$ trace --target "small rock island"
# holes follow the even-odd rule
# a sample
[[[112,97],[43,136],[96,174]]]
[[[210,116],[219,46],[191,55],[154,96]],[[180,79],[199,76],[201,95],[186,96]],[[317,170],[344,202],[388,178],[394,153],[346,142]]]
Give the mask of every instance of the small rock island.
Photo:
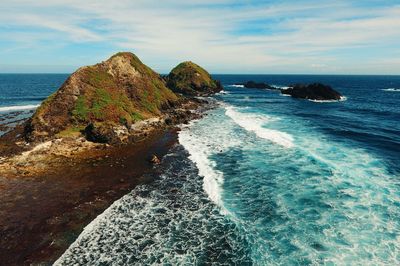
[[[276,89],[276,88],[266,83],[262,82],[246,81],[248,82],[237,84],[234,85],[242,85],[246,88],[264,89]]]
[[[187,61],[180,64],[174,68],[166,78],[167,82],[167,86],[176,93],[182,94],[188,96],[208,96],[218,92],[222,90],[223,88],[219,81],[213,80],[208,72],[204,69],[198,65],[190,61]]]
[[[324,101],[337,100],[341,100],[343,96],[338,92],[331,87],[320,83],[314,83],[307,85],[301,84],[297,84],[292,86],[287,89],[282,89],[281,92],[283,94],[289,95],[295,98]]]

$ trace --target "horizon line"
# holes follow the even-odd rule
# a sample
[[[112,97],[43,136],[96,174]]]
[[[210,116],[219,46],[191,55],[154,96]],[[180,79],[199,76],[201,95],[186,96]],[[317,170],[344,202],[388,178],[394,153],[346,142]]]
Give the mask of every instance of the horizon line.
[[[210,75],[232,75],[230,76],[239,75],[255,76],[270,75],[286,75],[311,76],[400,76],[400,74],[343,74],[337,73],[333,74],[325,73],[326,74],[320,73],[210,73]],[[69,72],[0,72],[0,75],[71,75],[76,71],[68,73]],[[157,73],[160,75],[168,75],[168,73]]]

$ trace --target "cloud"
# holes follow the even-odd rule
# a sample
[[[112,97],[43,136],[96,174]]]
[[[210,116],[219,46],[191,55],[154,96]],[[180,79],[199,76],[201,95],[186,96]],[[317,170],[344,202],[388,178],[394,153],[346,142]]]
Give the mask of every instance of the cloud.
[[[109,54],[118,50],[133,50],[146,62],[160,71],[164,72],[180,61],[190,59],[198,62],[215,72],[234,72],[269,73],[273,72],[298,73],[315,72],[316,66],[326,65],[331,67],[319,67],[317,71],[348,71],[356,73],[360,71],[377,72],[376,65],[357,67],[357,62],[370,63],[377,58],[384,64],[384,59],[399,51],[400,37],[400,5],[363,5],[358,2],[344,1],[306,1],[274,2],[219,0],[221,1],[141,1],[95,1],[59,0],[49,1],[17,0],[4,4],[0,11],[0,22],[3,28],[8,28],[0,35],[2,39],[7,34],[23,51],[27,46],[44,45],[53,46],[55,42],[66,47],[72,43],[87,47],[105,43],[110,47]],[[400,63],[389,63],[393,72],[400,73]],[[104,50],[100,50],[98,56],[104,58]],[[67,50],[60,47],[60,53]],[[26,32],[26,39],[22,38]]]

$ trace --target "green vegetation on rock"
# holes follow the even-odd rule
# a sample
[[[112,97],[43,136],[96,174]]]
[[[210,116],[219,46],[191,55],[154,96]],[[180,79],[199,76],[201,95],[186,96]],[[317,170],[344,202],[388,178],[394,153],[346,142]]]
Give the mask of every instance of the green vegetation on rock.
[[[208,95],[220,91],[222,88],[218,81],[213,80],[208,72],[198,65],[192,62],[188,61],[179,64],[171,71],[167,78],[167,86],[175,92],[181,93],[187,95]]]
[[[128,126],[137,121],[161,115],[163,110],[179,99],[171,90],[167,88],[163,79],[155,72],[144,64],[132,53],[123,52],[116,54],[106,61],[95,65],[81,68],[71,75],[58,91],[45,100],[33,116],[26,128],[31,139],[50,137],[59,134],[69,134],[76,129],[81,129],[92,123],[103,123]]]

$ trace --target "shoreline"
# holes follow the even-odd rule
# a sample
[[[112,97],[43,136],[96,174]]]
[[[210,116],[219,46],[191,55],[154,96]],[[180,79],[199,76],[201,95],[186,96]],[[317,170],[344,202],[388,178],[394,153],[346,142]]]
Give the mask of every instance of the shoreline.
[[[155,154],[160,158],[166,154],[172,145],[177,144],[177,129],[172,129],[165,131],[155,131],[145,139],[139,142],[97,151],[95,155],[88,159],[81,160],[77,159],[65,163],[64,167],[60,168],[53,172],[27,178],[22,177],[12,178],[0,177],[0,202],[2,206],[0,213],[0,232],[1,236],[0,249],[0,261],[8,265],[51,264],[75,241],[85,226],[112,204],[116,200],[130,191],[139,184],[150,182],[158,174],[149,161],[149,157]],[[67,179],[65,173],[69,173]]]
[[[160,126],[144,127],[135,132],[132,142],[111,145],[91,142],[81,138],[61,138],[27,145],[21,138],[23,125],[18,125],[14,130],[0,137],[0,204],[3,206],[0,211],[0,261],[8,265],[50,265],[56,261],[78,237],[85,227],[116,201],[140,184],[151,182],[160,174],[151,159],[155,154],[160,160],[178,141],[179,125],[187,123],[192,120],[202,117],[204,111],[213,108],[211,101],[202,99],[190,99],[180,107],[172,111],[170,124]]]

